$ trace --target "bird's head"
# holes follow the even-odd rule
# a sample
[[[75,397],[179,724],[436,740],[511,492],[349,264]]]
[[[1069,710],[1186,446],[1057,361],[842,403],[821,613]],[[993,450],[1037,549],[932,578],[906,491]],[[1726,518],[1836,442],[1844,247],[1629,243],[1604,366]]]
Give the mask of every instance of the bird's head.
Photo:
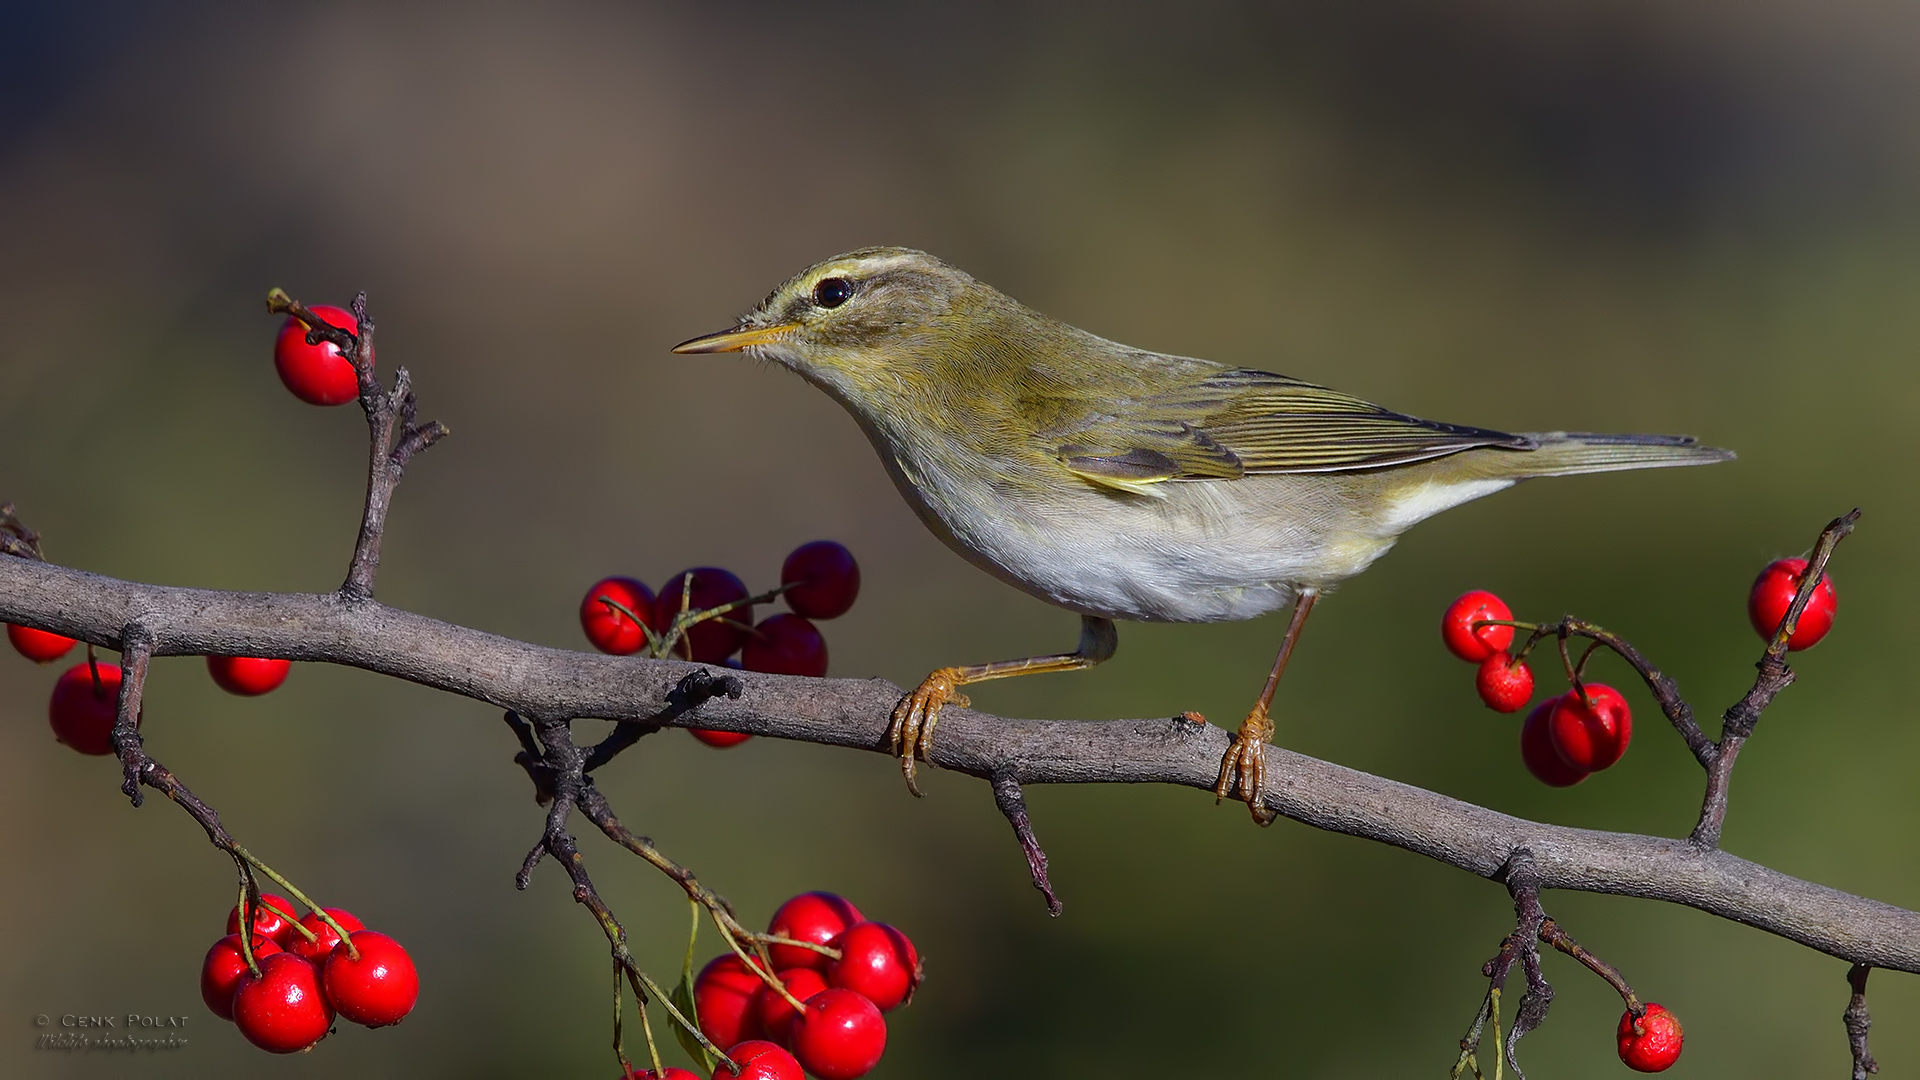
[[[814,264],[777,288],[734,327],[675,345],[674,353],[743,352],[782,364],[851,404],[872,406],[915,390],[941,374],[940,367],[975,351],[968,344],[1009,300],[971,277],[926,253],[906,248],[878,247],[857,250]]]

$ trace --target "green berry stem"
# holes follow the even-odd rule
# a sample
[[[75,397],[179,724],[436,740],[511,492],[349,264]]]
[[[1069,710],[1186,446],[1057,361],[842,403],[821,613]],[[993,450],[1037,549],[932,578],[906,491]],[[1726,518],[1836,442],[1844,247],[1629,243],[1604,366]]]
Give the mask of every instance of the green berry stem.
[[[244,862],[236,859],[240,869],[238,897],[236,910],[240,912],[239,934],[242,956],[251,974],[256,978],[260,976],[260,971],[251,946],[253,908],[249,906],[250,895],[257,904],[259,894],[257,884],[254,880],[251,871]]]
[[[234,850],[236,854],[289,892],[296,901],[310,910],[339,935],[341,943],[345,944],[350,959],[356,961],[360,959],[359,952],[352,942],[350,934],[330,915],[282,875],[236,843]],[[289,920],[309,941],[317,940],[317,935],[296,921]]]
[[[666,1074],[652,1030],[647,1010],[649,1002],[643,998],[638,1004],[638,1011],[641,1022],[642,1030],[655,1076],[664,1080]],[[697,1025],[689,1023],[685,1018],[680,1016],[670,1002],[648,978],[647,984],[655,996],[684,1027],[697,1029]],[[619,975],[616,970],[616,982]]]

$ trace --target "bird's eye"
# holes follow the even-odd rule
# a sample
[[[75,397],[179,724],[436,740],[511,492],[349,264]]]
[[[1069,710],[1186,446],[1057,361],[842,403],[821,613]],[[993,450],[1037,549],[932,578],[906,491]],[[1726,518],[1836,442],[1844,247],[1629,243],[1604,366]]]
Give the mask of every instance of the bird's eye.
[[[849,299],[853,292],[853,284],[846,279],[839,277],[831,277],[822,280],[816,284],[813,294],[815,304],[820,308],[831,309],[839,307]]]

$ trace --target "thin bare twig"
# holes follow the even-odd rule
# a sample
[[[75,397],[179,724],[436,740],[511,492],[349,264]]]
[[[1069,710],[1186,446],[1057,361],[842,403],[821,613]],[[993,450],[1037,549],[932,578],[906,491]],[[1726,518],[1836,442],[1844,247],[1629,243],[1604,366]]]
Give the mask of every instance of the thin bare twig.
[[[1026,861],[1034,888],[1042,893],[1051,916],[1058,916],[1064,908],[1051,886],[1048,870],[1048,859],[1033,830],[1021,786],[1011,770],[995,773],[989,781],[997,807],[1012,827]]]
[[[397,368],[390,392],[380,385],[375,370],[375,326],[364,291],[356,295],[351,306],[358,328],[356,333],[332,325],[278,288],[271,290],[266,302],[269,312],[291,314],[308,326],[308,343],[332,342],[352,364],[357,376],[360,403],[369,427],[368,481],[361,524],[354,552],[339,594],[353,602],[372,597],[387,520],[394,492],[411,458],[451,432],[436,420],[416,424],[417,403],[407,369]]]
[[[1521,965],[1527,982],[1504,1044],[1506,1060],[1520,1080],[1525,1080],[1525,1075],[1516,1058],[1517,1042],[1544,1022],[1555,993],[1541,971],[1537,945],[1546,916],[1539,899],[1539,888],[1532,851],[1523,848],[1513,853],[1504,878],[1515,907],[1516,928],[1493,963],[1498,985],[1504,986],[1505,976],[1516,959]]]
[[[1847,1034],[1852,1060],[1852,1080],[1866,1080],[1871,1075],[1877,1073],[1879,1067],[1869,1049],[1868,1038],[1871,1020],[1866,1001],[1866,984],[1872,968],[1865,964],[1855,964],[1849,969],[1848,980],[1852,991],[1849,1004],[1843,1014],[1843,1021]]]
[[[1787,644],[1822,578],[1837,545],[1852,531],[1862,512],[1858,508],[1832,521],[1820,535],[1795,598],[1756,666],[1758,673],[1750,690],[1725,713],[1717,754],[1710,766],[1701,814],[1688,840],[1700,848],[1710,849],[1718,847],[1727,814],[1731,777],[1741,748],[1774,698],[1795,681],[1795,674],[1786,662]]]
[[[142,738],[137,729],[141,713],[143,693],[153,649],[152,635],[142,624],[132,623],[122,631],[121,681],[116,708],[116,718],[110,734],[111,744],[122,766],[123,774],[122,790],[136,808],[144,804],[141,789],[143,767],[146,763]]]
[[[40,547],[40,535],[27,527],[16,516],[14,504],[0,502],[0,555],[14,556],[44,562],[44,556]]]

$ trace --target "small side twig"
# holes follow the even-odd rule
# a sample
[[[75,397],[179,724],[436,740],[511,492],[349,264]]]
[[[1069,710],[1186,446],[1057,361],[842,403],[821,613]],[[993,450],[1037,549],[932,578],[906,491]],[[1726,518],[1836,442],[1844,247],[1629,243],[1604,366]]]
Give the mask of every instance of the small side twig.
[[[0,503],[0,554],[25,558],[35,561],[45,561],[40,546],[40,535],[23,524],[16,515],[15,508],[11,502]]]
[[[154,646],[154,637],[150,629],[140,622],[126,626],[122,633],[121,681],[116,709],[116,718],[110,734],[111,744],[122,766],[123,774],[122,791],[137,809],[143,804],[142,777],[147,760],[144,753],[143,740],[137,728],[142,708],[142,697]]]
[[[1028,865],[1033,886],[1043,895],[1050,915],[1058,917],[1064,907],[1051,886],[1048,870],[1048,859],[1033,830],[1021,786],[1011,770],[1003,770],[992,777],[990,784],[996,805],[1011,826]]]
[[[1517,1042],[1545,1020],[1555,992],[1542,973],[1537,945],[1546,916],[1540,902],[1532,854],[1528,849],[1522,848],[1514,852],[1508,863],[1505,880],[1515,907],[1516,929],[1495,959],[1496,971],[1503,984],[1505,974],[1515,960],[1520,961],[1527,983],[1505,1042],[1505,1059],[1520,1080],[1526,1080],[1516,1056]]]
[[[687,674],[666,694],[666,707],[658,714],[643,720],[623,721],[605,738],[588,751],[583,768],[587,774],[604,765],[639,740],[660,730],[671,721],[699,707],[715,697],[723,696],[737,700],[744,692],[744,683],[736,676],[703,667]]]
[[[1778,694],[1792,684],[1796,676],[1786,662],[1787,645],[1839,542],[1851,533],[1861,514],[1858,508],[1830,522],[1816,542],[1797,594],[1755,668],[1759,671],[1750,690],[1725,713],[1717,753],[1710,767],[1700,816],[1688,840],[1698,848],[1710,849],[1718,847],[1727,814],[1731,775],[1742,746],[1752,734],[1762,713],[1767,709]]]
[[[1584,948],[1561,928],[1553,918],[1549,917],[1543,921],[1539,937],[1542,942],[1572,957],[1606,981],[1622,998],[1627,1010],[1638,1019],[1646,1010],[1619,971]]]
[[[393,495],[411,458],[451,432],[436,420],[416,424],[417,404],[407,369],[397,368],[391,391],[382,388],[375,373],[374,326],[364,291],[357,294],[350,305],[358,327],[357,333],[333,326],[279,288],[271,290],[266,301],[269,312],[290,314],[308,326],[307,343],[332,342],[352,364],[358,380],[359,400],[369,425],[368,485],[359,534],[341,595],[350,600],[364,600],[372,597],[386,522]]]
[[[686,1017],[639,966],[629,949],[625,929],[595,889],[573,837],[565,827],[573,807],[591,805],[611,816],[583,770],[586,754],[573,742],[568,720],[539,720],[532,727],[540,749],[538,765],[552,772],[554,797],[541,838],[527,856],[515,880],[518,888],[526,889],[533,870],[544,855],[551,855],[567,872],[572,883],[574,900],[588,908],[606,935],[616,968],[624,972],[642,1011],[643,1030],[647,1024],[644,1008],[651,1002],[658,1003],[709,1052],[738,1072],[737,1066]],[[510,712],[507,719],[518,735],[522,721]],[[803,1007],[788,995],[797,1009]]]
[[[1878,1066],[1869,1049],[1868,1038],[1871,1020],[1866,1001],[1866,985],[1872,966],[1865,964],[1853,964],[1849,971],[1848,980],[1852,991],[1849,1003],[1843,1014],[1843,1022],[1847,1033],[1852,1059],[1852,1080],[1866,1080],[1870,1075],[1878,1072]]]

